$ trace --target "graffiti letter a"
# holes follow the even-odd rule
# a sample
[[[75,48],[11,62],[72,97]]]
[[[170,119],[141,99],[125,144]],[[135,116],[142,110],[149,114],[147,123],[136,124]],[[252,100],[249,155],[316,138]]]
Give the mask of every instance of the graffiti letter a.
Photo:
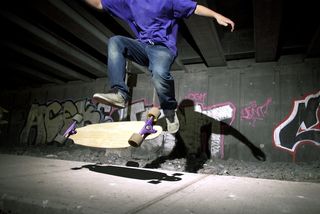
[[[44,119],[43,121],[45,109],[37,104],[33,104],[29,112],[28,117],[26,121],[25,127],[23,129],[20,135],[20,143],[23,144],[36,144],[45,143],[46,141],[46,137],[45,126]]]
[[[320,146],[320,120],[319,122],[320,114],[320,106],[319,108],[320,100],[320,90],[317,94],[313,94],[308,96],[303,100],[298,100],[294,102],[294,106],[292,111],[288,118],[277,127],[274,132],[274,140],[275,146],[286,150],[290,152],[294,153],[298,145],[302,143],[312,143],[316,145]]]

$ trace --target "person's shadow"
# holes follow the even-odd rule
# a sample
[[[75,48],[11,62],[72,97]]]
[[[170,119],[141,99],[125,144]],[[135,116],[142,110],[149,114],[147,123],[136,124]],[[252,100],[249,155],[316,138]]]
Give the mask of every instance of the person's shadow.
[[[112,175],[126,178],[142,180],[149,180],[148,183],[154,184],[158,184],[162,181],[179,181],[183,179],[177,176],[183,176],[183,174],[181,173],[175,173],[171,176],[161,172],[157,172],[153,171],[134,168],[122,167],[106,165],[92,164],[87,164],[89,165],[84,165],[80,167],[75,167],[70,169],[75,170],[79,170],[85,168],[89,169],[89,170],[94,172]]]
[[[194,108],[195,104],[192,100],[186,99],[179,104],[177,111],[177,115],[180,123],[180,130],[175,134],[176,140],[176,144],[172,152],[166,156],[161,156],[145,166],[145,168],[159,168],[161,164],[168,160],[179,158],[186,158],[186,162],[185,171],[190,172],[196,172],[203,167],[203,165],[211,156],[209,146],[209,142],[211,134],[230,135],[237,139],[249,148],[252,154],[258,161],[266,161],[266,156],[262,150],[254,145],[251,141],[236,129],[230,125],[223,121],[222,122],[195,111]],[[166,123],[164,118],[160,118],[158,122],[162,127],[166,127]]]

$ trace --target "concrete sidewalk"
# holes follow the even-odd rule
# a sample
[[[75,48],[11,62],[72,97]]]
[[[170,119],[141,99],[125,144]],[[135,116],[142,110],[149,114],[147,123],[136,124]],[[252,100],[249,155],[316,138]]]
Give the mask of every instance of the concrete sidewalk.
[[[238,177],[196,174],[113,166],[109,165],[98,165],[78,162],[8,155],[0,155],[0,213],[124,213],[220,213],[260,213],[300,213],[320,213],[320,183],[302,183]]]

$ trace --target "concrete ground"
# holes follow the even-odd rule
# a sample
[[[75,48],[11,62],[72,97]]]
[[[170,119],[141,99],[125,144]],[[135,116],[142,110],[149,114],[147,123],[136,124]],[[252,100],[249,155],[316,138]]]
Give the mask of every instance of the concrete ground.
[[[124,213],[217,213],[221,214],[226,213],[298,213],[320,213],[320,183],[293,182],[239,177],[198,174],[115,166],[111,165],[99,165],[81,162],[47,159],[24,156],[8,155],[0,155],[0,213]]]

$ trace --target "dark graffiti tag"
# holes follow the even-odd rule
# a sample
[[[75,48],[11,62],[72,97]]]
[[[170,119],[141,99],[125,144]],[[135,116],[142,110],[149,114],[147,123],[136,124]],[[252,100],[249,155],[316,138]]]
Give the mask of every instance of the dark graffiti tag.
[[[274,142],[275,146],[290,152],[294,155],[299,144],[310,143],[320,146],[320,90],[318,93],[309,95],[303,100],[296,100],[294,103],[293,109],[291,113],[286,120],[281,123],[274,131]]]
[[[83,119],[78,126],[80,127],[96,123],[120,121],[124,120],[128,118],[133,121],[140,120],[141,115],[147,112],[150,106],[144,99],[132,102],[129,113],[128,107],[124,109],[120,109],[112,108],[109,106],[101,104],[96,105],[89,99],[85,99],[81,100],[75,101],[70,100],[62,101],[55,101],[45,104],[32,104],[23,128],[20,134],[20,144],[30,145],[44,144],[52,142],[57,138],[59,133],[62,134],[71,124],[74,116],[79,114],[82,115]]]
[[[20,144],[43,144],[47,142],[52,142],[55,138],[59,132],[66,129],[70,124],[76,114],[81,114],[83,117],[82,126],[88,124],[100,122],[103,118],[101,113],[96,109],[97,108],[86,99],[75,102],[69,100],[61,102],[55,101],[51,102],[47,104],[32,104],[24,127],[21,132],[20,137]]]

